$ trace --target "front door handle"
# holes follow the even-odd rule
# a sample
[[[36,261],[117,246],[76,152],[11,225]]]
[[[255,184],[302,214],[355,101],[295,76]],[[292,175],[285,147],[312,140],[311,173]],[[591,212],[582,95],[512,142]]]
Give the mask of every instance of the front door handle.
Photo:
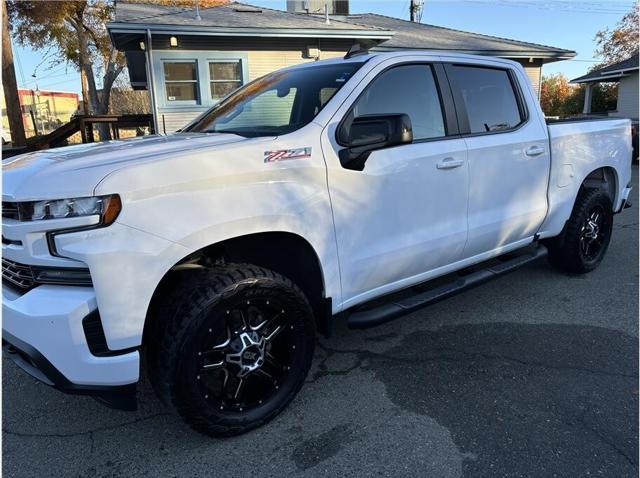
[[[532,146],[525,150],[525,154],[530,157],[533,157],[538,156],[544,153],[546,151],[543,147],[535,145],[536,146]]]
[[[436,165],[437,169],[451,169],[459,167],[463,165],[464,164],[464,160],[460,159],[456,159],[452,157],[448,157],[438,161]]]

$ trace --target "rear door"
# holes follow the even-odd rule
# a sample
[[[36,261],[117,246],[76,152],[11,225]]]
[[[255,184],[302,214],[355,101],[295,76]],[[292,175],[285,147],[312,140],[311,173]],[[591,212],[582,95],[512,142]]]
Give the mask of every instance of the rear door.
[[[550,157],[546,127],[536,110],[531,111],[527,104],[535,106],[535,100],[529,88],[520,88],[525,76],[521,72],[505,67],[461,63],[445,65],[456,106],[461,133],[467,145],[469,174],[468,240],[463,254],[465,258],[530,241],[539,228],[546,214]]]
[[[328,182],[334,217],[345,308],[375,296],[398,289],[420,280],[428,272],[458,260],[462,254],[467,234],[467,198],[468,176],[466,144],[458,135],[448,84],[441,65],[419,62],[396,64],[386,62],[373,69],[337,112],[323,133],[322,144],[328,167]],[[342,119],[353,112],[354,116],[402,113],[409,115],[412,123],[414,143],[374,151],[369,156],[362,170],[350,170],[341,164],[338,153],[343,148],[336,140],[336,131]],[[449,115],[445,115],[444,103],[450,104]],[[445,82],[439,86],[438,76]]]

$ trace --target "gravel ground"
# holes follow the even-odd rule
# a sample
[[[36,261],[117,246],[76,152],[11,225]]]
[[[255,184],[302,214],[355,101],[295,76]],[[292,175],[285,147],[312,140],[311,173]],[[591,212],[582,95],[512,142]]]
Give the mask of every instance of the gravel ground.
[[[216,440],[194,433],[157,400],[146,383],[141,386],[139,412],[129,413],[107,409],[88,397],[67,396],[33,381],[5,358],[3,362],[3,470],[6,476],[284,476],[470,476],[638,476],[638,169],[634,166],[634,207],[616,216],[614,236],[607,256],[599,269],[586,276],[567,276],[554,271],[542,261],[391,323],[364,331],[350,331],[339,323],[331,340],[319,339],[314,365],[304,388],[287,410],[265,427],[234,439]]]

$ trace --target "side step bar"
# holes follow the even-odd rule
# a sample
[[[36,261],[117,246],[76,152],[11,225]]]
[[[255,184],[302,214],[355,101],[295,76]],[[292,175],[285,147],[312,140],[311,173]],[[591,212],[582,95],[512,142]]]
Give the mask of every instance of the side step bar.
[[[357,310],[347,317],[348,328],[361,329],[376,326],[412,312],[419,309],[442,300],[491,279],[512,271],[546,256],[548,252],[546,247],[539,245],[536,249],[508,260],[475,271],[463,276],[458,276],[448,283],[396,301],[392,301],[376,307],[364,310]]]

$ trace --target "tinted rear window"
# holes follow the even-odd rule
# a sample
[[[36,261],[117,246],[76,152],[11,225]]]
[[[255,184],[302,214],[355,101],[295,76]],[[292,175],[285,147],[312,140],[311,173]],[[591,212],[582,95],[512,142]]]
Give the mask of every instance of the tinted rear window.
[[[460,92],[466,107],[471,133],[479,133],[503,130],[513,128],[522,122],[522,118],[512,83],[506,70],[468,66],[454,65],[451,69],[453,83]]]

